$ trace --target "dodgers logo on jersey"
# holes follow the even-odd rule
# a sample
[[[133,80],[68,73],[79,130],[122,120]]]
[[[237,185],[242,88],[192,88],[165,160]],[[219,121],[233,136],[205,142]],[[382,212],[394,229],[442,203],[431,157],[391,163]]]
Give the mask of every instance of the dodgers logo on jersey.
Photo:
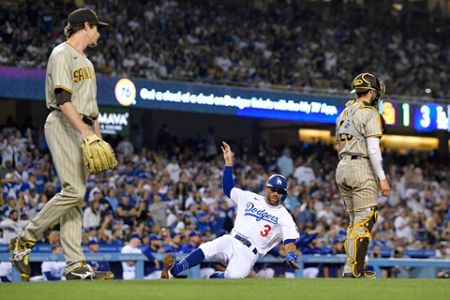
[[[269,222],[273,224],[278,224],[278,217],[272,215],[268,213],[267,213],[265,209],[258,209],[252,202],[248,202],[246,205],[244,216],[248,216],[255,217],[257,222],[258,221],[263,220]]]

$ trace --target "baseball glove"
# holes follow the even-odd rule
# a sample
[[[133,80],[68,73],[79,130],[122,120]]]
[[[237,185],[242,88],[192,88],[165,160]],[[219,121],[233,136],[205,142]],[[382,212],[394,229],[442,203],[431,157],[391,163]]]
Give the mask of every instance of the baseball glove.
[[[115,167],[117,163],[113,150],[109,144],[94,134],[92,134],[83,139],[83,142],[81,146],[83,158],[83,160],[90,173],[100,172]]]

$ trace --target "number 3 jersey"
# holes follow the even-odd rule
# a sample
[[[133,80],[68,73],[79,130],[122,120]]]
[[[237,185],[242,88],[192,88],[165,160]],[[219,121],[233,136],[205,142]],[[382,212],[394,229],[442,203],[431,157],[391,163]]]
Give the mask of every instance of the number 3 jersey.
[[[363,157],[368,157],[368,152],[366,138],[369,137],[381,137],[383,128],[381,116],[375,107],[367,105],[363,103],[354,100],[347,102],[346,107],[339,117],[337,119],[336,136],[336,140],[339,145],[339,157],[347,155],[357,155]]]
[[[296,241],[299,237],[296,225],[292,217],[283,205],[273,206],[266,203],[265,197],[252,192],[242,190],[238,188],[233,188],[230,193],[231,199],[237,206],[236,218],[232,234],[239,234],[250,240],[257,249],[259,254],[263,256],[271,249],[286,240],[292,240]]]

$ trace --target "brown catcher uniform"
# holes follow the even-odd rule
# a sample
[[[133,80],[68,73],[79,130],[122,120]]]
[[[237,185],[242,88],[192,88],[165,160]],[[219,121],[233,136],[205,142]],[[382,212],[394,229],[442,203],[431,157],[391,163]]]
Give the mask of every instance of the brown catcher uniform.
[[[347,260],[344,269],[344,273],[352,277],[359,277],[366,272],[364,260],[367,253],[372,228],[377,219],[377,201],[379,189],[378,180],[369,158],[367,139],[371,137],[381,138],[383,127],[380,114],[373,104],[355,100],[347,102],[346,107],[337,120],[336,131],[336,141],[339,146],[338,156],[340,160],[336,172],[336,180],[340,193],[350,217],[350,222],[347,232],[346,248]],[[355,81],[362,76],[372,75],[368,73],[358,75]],[[370,86],[361,80],[362,84]],[[376,86],[374,80],[372,86]]]

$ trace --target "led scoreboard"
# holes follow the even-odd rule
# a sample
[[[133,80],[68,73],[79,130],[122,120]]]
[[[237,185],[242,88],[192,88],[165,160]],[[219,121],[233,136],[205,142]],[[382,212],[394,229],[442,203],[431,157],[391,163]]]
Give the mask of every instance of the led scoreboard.
[[[398,128],[409,128],[419,132],[432,132],[438,130],[445,130],[450,131],[450,123],[449,118],[450,108],[450,104],[438,104],[434,103],[418,104],[411,104],[404,102],[394,101],[383,101],[379,107],[380,111],[385,119],[386,125]]]

